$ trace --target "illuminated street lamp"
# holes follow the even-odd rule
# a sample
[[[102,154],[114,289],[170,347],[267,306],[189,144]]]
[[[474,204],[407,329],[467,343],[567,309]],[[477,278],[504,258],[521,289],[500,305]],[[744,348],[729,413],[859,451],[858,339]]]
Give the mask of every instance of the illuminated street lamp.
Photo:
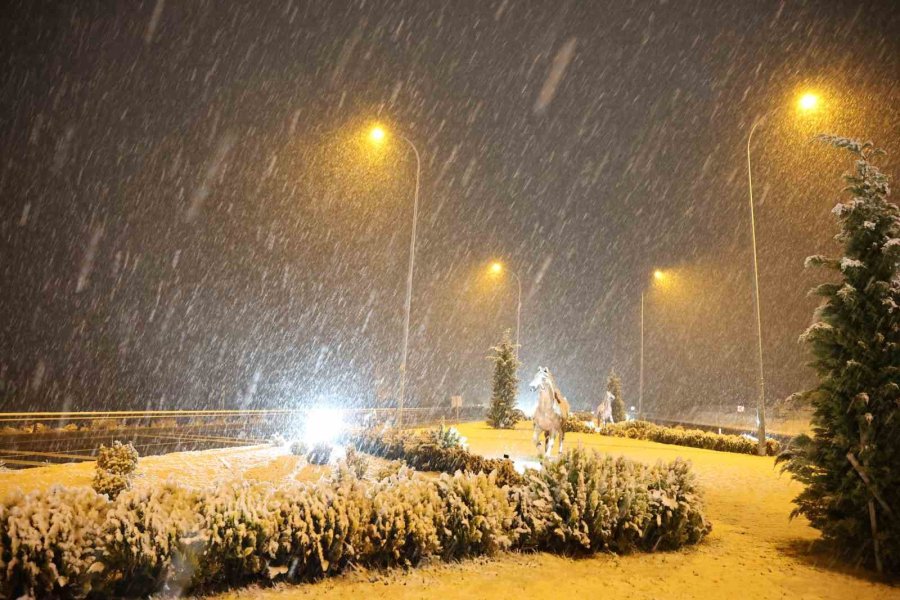
[[[375,143],[381,143],[384,139],[386,135],[385,131],[382,127],[378,126],[374,126],[370,132],[369,136],[371,141]]]
[[[515,271],[510,270],[510,272],[516,279],[518,286],[518,296],[516,318],[516,360],[518,361],[519,356],[520,338],[519,340],[520,332],[522,298],[522,292],[521,281],[518,275]],[[495,261],[489,266],[489,271],[492,275],[499,276],[504,270],[504,266],[500,261]]]
[[[766,434],[765,391],[761,313],[759,286],[759,274],[753,194],[752,179],[751,144],[754,131],[766,118],[768,114],[765,114],[752,123],[747,141],[747,157],[749,204],[751,224],[751,232],[754,275],[754,299],[756,311],[757,338],[758,344],[758,376],[759,394],[757,407],[758,425],[758,453],[762,456],[766,456]],[[805,92],[797,101],[798,110],[805,113],[815,111],[819,105],[819,96],[811,92]]]
[[[645,290],[641,291],[641,311],[640,334],[640,360],[639,383],[638,421],[643,419],[643,394],[644,372],[644,302]],[[668,277],[666,273],[658,269],[653,272],[654,280],[661,283],[665,281]]]
[[[819,101],[819,97],[814,93],[809,92],[802,95],[798,101],[798,108],[803,111],[809,111],[814,110],[817,108]]]
[[[407,143],[414,153],[416,160],[416,179],[414,196],[408,272],[404,310],[404,328],[400,370],[401,378],[398,402],[398,416],[397,421],[398,427],[402,427],[403,413],[404,408],[410,321],[413,278],[415,261],[416,239],[421,169],[421,162],[419,153],[413,142],[403,134],[396,134]],[[380,126],[376,125],[370,131],[369,136],[371,143],[380,144],[387,138],[387,132]]]

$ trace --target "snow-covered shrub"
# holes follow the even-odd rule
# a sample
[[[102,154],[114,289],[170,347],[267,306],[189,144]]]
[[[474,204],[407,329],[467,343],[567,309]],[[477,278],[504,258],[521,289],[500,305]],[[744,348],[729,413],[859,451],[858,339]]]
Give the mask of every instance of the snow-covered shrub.
[[[122,490],[130,489],[134,471],[137,467],[139,455],[131,443],[124,444],[115,440],[110,448],[101,444],[98,453],[95,476],[92,483],[93,489],[98,493],[107,495],[110,499],[114,499]]]
[[[166,582],[183,588],[191,578],[193,565],[184,565],[182,545],[199,531],[201,522],[200,509],[202,493],[168,483],[163,485],[122,492],[108,511],[103,528],[104,545],[101,560],[105,567],[102,573],[115,596],[140,596],[160,590]]]
[[[521,483],[521,477],[515,470],[511,461],[504,459],[488,459],[459,447],[444,448],[435,444],[428,434],[418,435],[402,432],[388,431],[380,434],[373,432],[359,432],[347,437],[347,443],[366,453],[392,460],[401,460],[414,469],[422,471],[433,471],[451,474],[460,471],[475,474],[497,472],[496,483],[501,486]]]
[[[236,583],[252,578],[258,578],[267,572],[268,564],[267,558],[275,555],[277,549],[275,521],[271,513],[274,504],[267,501],[272,492],[272,485],[239,483],[228,486],[223,486],[204,494],[198,507],[200,518],[200,534],[187,544],[196,563],[192,578],[194,586],[223,583]]]
[[[105,470],[97,468],[92,483],[92,488],[99,494],[104,494],[110,499],[114,499],[123,491],[131,488],[132,477],[129,475]]]
[[[412,454],[413,449],[422,443],[422,440],[410,432],[398,430],[389,429],[380,433],[372,430],[360,431],[346,435],[345,440],[347,444],[367,454],[381,457],[390,460],[404,460],[407,455]]]
[[[292,441],[289,447],[291,454],[298,456],[305,456],[308,451],[308,447],[304,441],[298,439]]]
[[[513,542],[509,532],[515,516],[506,491],[495,484],[496,473],[467,476],[458,473],[452,476],[443,474],[438,481],[438,493],[443,503],[443,526],[440,531],[441,553],[445,560],[485,554],[490,555],[510,548]]]
[[[425,439],[430,442],[441,448],[458,448],[467,449],[468,444],[466,438],[462,436],[455,427],[446,427],[443,422],[438,428],[428,430],[425,434]]]
[[[276,433],[270,437],[269,442],[273,447],[282,447],[286,445],[287,441],[285,437],[281,433]]]
[[[406,468],[403,462],[396,460],[391,460],[384,463],[375,473],[375,480],[379,481],[398,474],[402,468]]]
[[[317,443],[311,448],[309,450],[306,456],[307,461],[311,464],[318,465],[325,465],[329,463],[332,451],[331,445],[327,443]]]
[[[615,533],[613,525],[618,517],[618,499],[615,495],[615,489],[607,485],[614,468],[611,457],[591,456],[581,450],[574,450],[563,455],[556,461],[545,461],[541,470],[526,471],[526,488],[533,492],[535,498],[544,502],[548,510],[543,515],[543,522],[537,528],[544,531],[544,536],[536,539],[538,548],[566,552],[607,550]]]
[[[582,433],[591,433],[595,430],[585,423],[589,422],[593,419],[589,415],[586,420],[579,415],[572,414],[567,417],[564,422],[563,425],[565,432]]]
[[[341,462],[358,480],[365,476],[368,469],[368,460],[365,455],[351,447],[346,449],[345,455]]]
[[[114,441],[112,445],[108,447],[101,444],[98,452],[97,461],[97,468],[108,471],[127,475],[132,473],[136,470],[138,463],[139,455],[131,442],[123,444],[119,441]]]
[[[275,544],[268,549],[272,557],[266,576],[270,578],[283,575],[292,580],[307,580],[336,573],[361,554],[357,551],[364,546],[363,530],[370,517],[370,503],[360,486],[344,482],[338,487],[314,484],[278,488],[269,499],[272,505],[271,513],[276,533]]]
[[[0,515],[0,598],[67,596],[85,596],[91,589],[93,580],[103,566],[96,560],[103,545],[102,528],[109,505],[107,499],[86,488],[69,488],[55,486],[47,491],[39,491],[28,494],[16,493],[6,498]]]
[[[667,550],[675,549],[684,545],[698,543],[709,531],[711,527],[705,518],[693,475],[687,462],[679,458],[668,464],[659,462],[647,471],[647,487],[649,491],[649,509],[652,516],[647,523],[643,533],[643,549],[648,550],[662,549]]]
[[[687,463],[677,461],[668,465],[651,466],[575,448],[553,461],[544,461],[542,469],[525,471],[526,485],[510,494],[516,509],[515,529],[519,534],[518,547],[569,553],[583,553],[609,550],[617,552],[678,547],[685,543],[696,543],[711,529],[703,514],[701,500],[696,493]]]
[[[435,483],[408,471],[403,471],[396,476],[386,479],[376,484],[372,496],[372,510],[367,528],[367,543],[365,547],[367,563],[377,566],[414,565],[429,555],[438,554],[441,548],[439,534],[443,527],[443,505]]]

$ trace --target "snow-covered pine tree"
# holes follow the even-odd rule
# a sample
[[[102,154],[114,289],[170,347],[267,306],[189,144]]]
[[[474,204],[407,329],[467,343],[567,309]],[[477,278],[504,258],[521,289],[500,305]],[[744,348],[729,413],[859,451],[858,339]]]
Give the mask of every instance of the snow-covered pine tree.
[[[844,175],[850,198],[837,204],[833,211],[842,229],[835,239],[844,246],[844,256],[838,259],[814,256],[807,259],[807,265],[823,266],[839,273],[839,281],[819,285],[813,292],[825,299],[814,315],[814,322],[800,338],[811,349],[820,384],[805,394],[813,406],[812,435],[799,435],[779,458],[791,475],[807,487],[795,500],[794,515],[802,514],[841,550],[883,572],[900,573],[900,274],[900,209],[889,201],[889,178],[871,162],[881,152],[870,144],[831,136],[819,136],[820,140],[855,154],[854,172]]]
[[[612,416],[614,422],[622,422],[626,420],[626,412],[624,400],[622,396],[622,388],[620,379],[612,369],[607,380],[607,391],[612,394],[613,398],[612,403]]]
[[[509,331],[507,330],[500,345],[492,348],[493,355],[490,357],[494,362],[495,367],[493,377],[491,404],[487,413],[487,423],[494,428],[513,428],[518,420],[518,414],[516,407],[518,381],[517,377],[518,361],[515,355],[515,349],[510,337]]]

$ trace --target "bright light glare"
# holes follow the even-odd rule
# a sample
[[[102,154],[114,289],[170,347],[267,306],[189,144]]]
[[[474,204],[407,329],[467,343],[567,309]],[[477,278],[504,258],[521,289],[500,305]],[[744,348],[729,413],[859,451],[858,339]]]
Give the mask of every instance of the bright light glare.
[[[503,265],[499,262],[495,262],[491,264],[490,268],[490,272],[493,274],[499,274],[501,273],[503,269]]]
[[[307,413],[304,428],[303,441],[308,445],[313,445],[321,443],[334,443],[344,428],[343,411],[336,409],[321,408],[311,410]]]
[[[372,142],[378,143],[382,142],[386,137],[386,133],[384,129],[380,126],[376,126],[372,128],[370,134],[370,138]]]
[[[660,270],[655,270],[653,275],[656,280],[660,281],[664,279],[665,279],[665,274]]]
[[[819,102],[819,98],[816,94],[812,93],[804,93],[798,101],[798,106],[801,110],[805,111],[809,111],[813,110],[817,107]]]

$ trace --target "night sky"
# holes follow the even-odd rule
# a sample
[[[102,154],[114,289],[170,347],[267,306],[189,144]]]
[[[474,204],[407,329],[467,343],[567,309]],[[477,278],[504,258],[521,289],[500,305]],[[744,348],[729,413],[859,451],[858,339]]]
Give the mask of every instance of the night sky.
[[[518,272],[523,283],[522,379],[548,365],[576,408],[597,402],[611,367],[622,375],[627,404],[637,403],[640,291],[646,290],[645,404],[651,413],[669,415],[755,403],[755,331],[746,166],[746,137],[753,119],[770,114],[754,135],[753,153],[768,401],[774,404],[811,383],[805,351],[797,342],[817,303],[805,293],[826,274],[802,268],[807,254],[834,252],[832,216],[848,157],[809,141],[819,131],[873,140],[890,153],[880,163],[891,176],[900,173],[900,7],[894,2],[657,1],[280,2],[47,2],[24,0],[7,4],[0,26],[0,399],[6,410],[259,407],[325,403],[363,406],[385,401],[397,384],[415,161],[395,132],[407,134],[422,154],[422,182],[409,369],[412,403],[434,406],[459,393],[470,403],[488,399],[490,379],[489,349],[515,321],[516,291],[513,279],[486,279],[485,266],[496,257]],[[823,108],[810,118],[796,115],[795,100],[807,88],[820,94]],[[364,131],[377,121],[391,133],[382,148],[367,145]],[[653,286],[655,267],[671,273],[670,286]]]

